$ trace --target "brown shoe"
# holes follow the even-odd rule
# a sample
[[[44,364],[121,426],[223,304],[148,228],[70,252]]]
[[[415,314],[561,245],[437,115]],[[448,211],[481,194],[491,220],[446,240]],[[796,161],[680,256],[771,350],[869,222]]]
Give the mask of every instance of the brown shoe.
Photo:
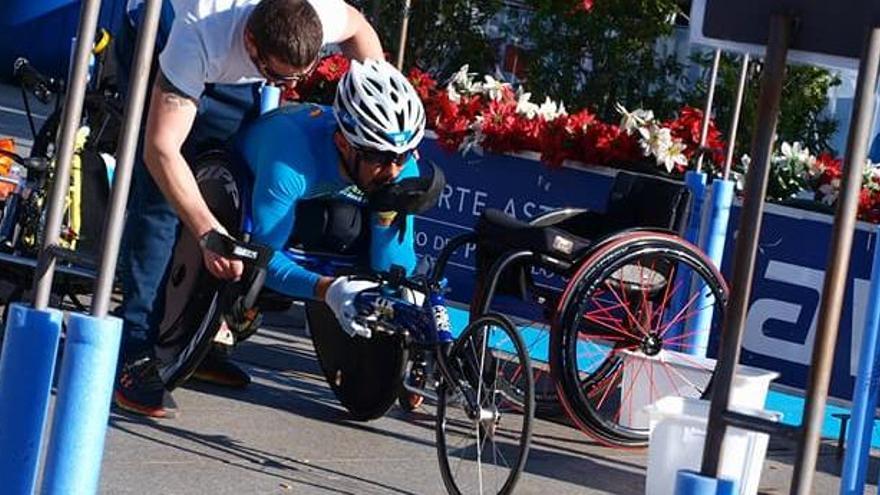
[[[249,374],[237,365],[227,359],[219,357],[211,353],[209,353],[202,362],[193,374],[192,378],[201,381],[221,386],[232,388],[244,388],[252,382]]]

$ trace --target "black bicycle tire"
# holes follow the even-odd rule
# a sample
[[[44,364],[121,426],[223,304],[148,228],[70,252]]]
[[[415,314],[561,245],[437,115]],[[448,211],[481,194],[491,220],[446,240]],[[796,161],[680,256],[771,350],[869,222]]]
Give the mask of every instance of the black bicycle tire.
[[[224,291],[226,284],[212,276],[202,264],[199,257],[192,287],[199,287],[190,292],[197,297],[188,300],[184,308],[165,326],[164,317],[156,345],[157,355],[163,357],[160,374],[167,389],[172,390],[186,381],[194,372],[214,345],[213,340],[224,320],[223,309],[231,305]],[[230,206],[222,211],[217,211],[217,205],[211,205],[220,222],[233,235],[237,235],[242,209],[239,185],[234,179],[235,173],[225,154],[213,152],[207,152],[196,159],[193,169],[203,195],[209,181],[224,180],[220,190],[231,199],[238,198],[239,204]],[[166,291],[173,287],[174,273],[177,269],[175,255],[183,242],[191,249],[198,250],[195,239],[181,228],[181,232],[176,241],[168,269],[172,271]],[[181,350],[168,363],[166,347],[177,347]],[[225,169],[227,173],[209,172],[211,167]],[[185,347],[180,347],[182,337],[188,337]],[[235,184],[234,192],[228,188],[229,184]],[[188,331],[195,324],[195,333]],[[170,297],[164,292],[160,297]],[[202,175],[201,170],[209,170]]]
[[[668,235],[659,235],[649,232],[638,232],[618,238],[603,250],[603,254],[591,260],[591,265],[573,277],[569,284],[576,289],[564,293],[565,300],[560,302],[562,308],[559,320],[560,324],[554,325],[551,347],[559,352],[551,353],[551,364],[554,368],[563,404],[569,416],[581,429],[600,442],[608,446],[634,448],[647,446],[648,434],[630,434],[610,425],[594,408],[590,402],[583,399],[582,379],[578,378],[579,371],[572,360],[577,350],[570,344],[576,341],[578,331],[572,320],[577,314],[578,304],[571,304],[597,283],[594,279],[600,279],[603,273],[611,271],[615,264],[650,252],[661,253],[665,256],[681,256],[676,261],[683,262],[705,281],[719,300],[722,312],[726,306],[728,293],[726,284],[711,261],[703,252],[682,240]],[[714,378],[709,378],[710,385]]]
[[[449,352],[449,356],[454,356],[468,339],[469,335],[476,332],[480,328],[488,324],[492,324],[503,329],[513,343],[521,366],[531,367],[531,361],[523,341],[515,325],[504,315],[489,312],[483,315],[469,323],[462,332]],[[514,468],[498,494],[505,495],[512,493],[525,467],[529,452],[535,411],[533,374],[526,374],[527,390],[527,395],[524,399],[523,424],[520,441],[520,453]],[[444,434],[446,421],[447,391],[448,384],[445,379],[441,379],[437,389],[438,398],[436,423],[435,428],[436,444],[442,479],[447,490],[452,495],[462,495],[455,481],[446,451],[447,446]],[[452,367],[451,359],[446,362]]]

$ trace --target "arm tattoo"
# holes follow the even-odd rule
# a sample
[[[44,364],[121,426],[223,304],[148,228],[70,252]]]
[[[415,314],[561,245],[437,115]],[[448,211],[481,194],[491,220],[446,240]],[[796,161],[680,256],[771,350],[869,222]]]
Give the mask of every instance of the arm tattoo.
[[[173,85],[160,71],[159,76],[158,85],[161,92],[162,102],[167,105],[178,108],[180,108],[191,105],[196,105],[197,101]]]

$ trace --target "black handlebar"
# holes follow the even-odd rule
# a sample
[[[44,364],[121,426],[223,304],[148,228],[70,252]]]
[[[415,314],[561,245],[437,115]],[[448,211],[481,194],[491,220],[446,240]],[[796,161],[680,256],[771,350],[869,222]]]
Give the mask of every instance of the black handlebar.
[[[42,157],[30,157],[26,158],[8,150],[0,149],[0,155],[8,158],[30,170],[41,172],[48,170],[48,160]]]
[[[42,74],[35,68],[30,63],[26,58],[18,58],[14,63],[13,75],[17,78],[24,89],[30,92],[39,100],[44,104],[48,104],[55,93],[60,93],[63,89],[63,82],[54,78],[48,77]]]

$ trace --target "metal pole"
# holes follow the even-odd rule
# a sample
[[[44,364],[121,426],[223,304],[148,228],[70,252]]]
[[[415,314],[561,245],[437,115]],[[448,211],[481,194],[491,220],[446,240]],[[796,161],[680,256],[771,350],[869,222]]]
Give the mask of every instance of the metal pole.
[[[747,78],[748,69],[750,61],[750,55],[747,53],[743,55],[734,107],[729,134],[729,138],[723,174],[723,179],[728,180],[732,164],[739,123]]]
[[[723,416],[729,405],[733,379],[740,354],[740,348],[748,307],[759,235],[769,173],[769,164],[778,116],[785,71],[788,48],[793,22],[791,17],[774,14],[771,18],[765,65],[758,108],[757,125],[752,147],[753,165],[748,171],[733,264],[732,292],[723,324],[720,353],[716,370],[717,385],[712,395],[701,471],[704,476],[717,477],[724,434],[726,429]]]
[[[50,248],[57,244],[65,199],[69,185],[69,176],[74,149],[74,142],[81,116],[87,81],[92,42],[96,28],[101,0],[83,0],[78,28],[75,55],[62,114],[60,139],[54,173],[53,187],[47,203],[48,211],[43,242],[34,281],[34,294],[33,307],[39,311],[48,307],[55,265],[55,260]]]
[[[149,78],[161,10],[162,0],[146,0],[145,12],[136,43],[134,62],[131,73],[121,138],[117,150],[117,164],[108,215],[104,228],[104,243],[101,256],[91,310],[92,317],[101,318],[107,315],[110,297],[112,291],[130,184],[147,88],[150,83]]]
[[[873,117],[875,97],[874,93],[880,61],[880,27],[872,27],[867,37],[861,59],[846,154],[846,166],[834,222],[830,252],[819,311],[817,332],[813,349],[803,427],[804,433],[798,445],[798,455],[795,464],[791,494],[805,495],[810,493],[818,452],[822,425],[840,318],[840,311],[845,291],[858,204],[861,179]]]
[[[716,49],[714,55],[713,64],[710,76],[702,122],[700,141],[700,148],[696,168],[696,172],[701,172],[705,154],[705,149],[713,104],[715,89],[721,56],[721,49]]]
[[[396,65],[397,69],[402,71],[403,69],[405,51],[408,35],[408,26],[411,13],[411,0],[404,0],[404,8],[399,38],[399,42]]]

